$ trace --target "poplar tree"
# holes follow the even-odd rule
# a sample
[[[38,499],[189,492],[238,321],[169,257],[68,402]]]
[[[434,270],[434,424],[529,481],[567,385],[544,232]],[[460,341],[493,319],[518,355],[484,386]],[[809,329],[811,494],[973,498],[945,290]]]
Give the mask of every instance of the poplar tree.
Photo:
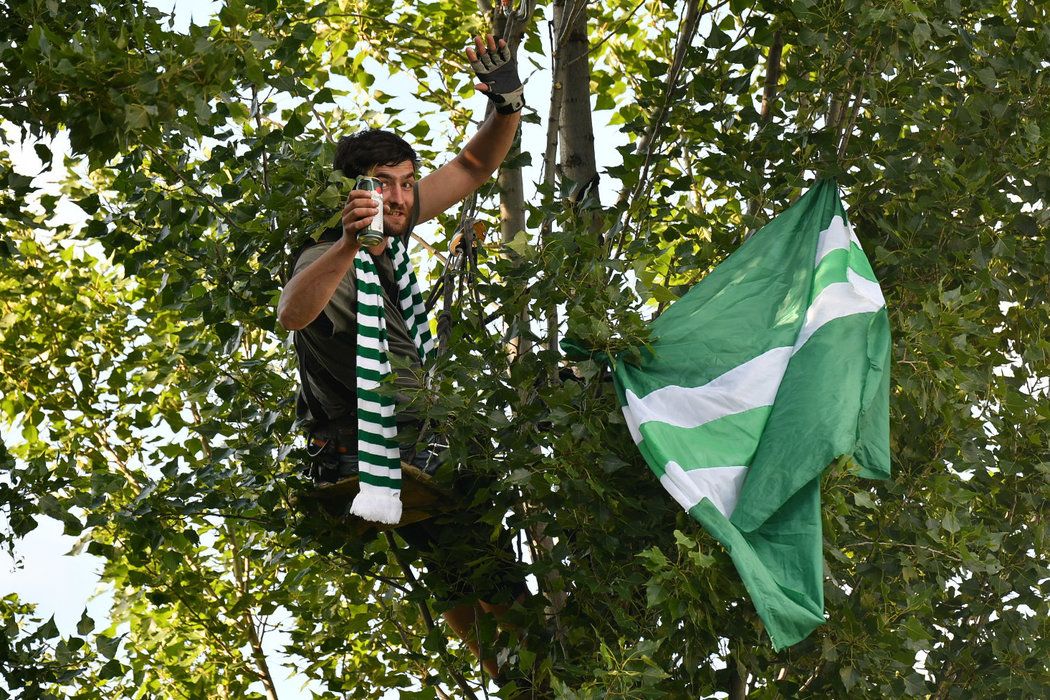
[[[273,313],[290,251],[324,226],[343,199],[329,169],[335,139],[365,126],[392,128],[412,140],[431,169],[471,132],[478,103],[460,53],[467,36],[493,30],[512,38],[532,106],[525,126],[541,136],[543,152],[518,149],[470,212],[495,231],[480,254],[476,278],[454,309],[448,348],[421,403],[452,442],[450,461],[494,480],[484,524],[515,529],[539,593],[514,614],[519,632],[480,631],[515,674],[562,698],[799,697],[1046,697],[1050,691],[1047,636],[1048,368],[1048,212],[1050,18],[1044,5],[997,0],[630,2],[519,3],[509,18],[493,5],[446,0],[229,0],[206,24],[176,27],[170,15],[140,0],[0,0],[0,122],[0,501],[3,543],[12,548],[44,518],[59,520],[81,552],[97,557],[114,604],[103,621],[86,616],[68,633],[12,594],[0,598],[0,694],[16,698],[278,698],[281,679],[293,669],[320,698],[485,697],[475,659],[440,627],[441,592],[424,590],[387,539],[348,540],[341,525],[298,509],[304,451],[292,429],[293,355]],[[834,177],[884,290],[894,339],[891,397],[892,480],[875,484],[829,468],[822,485],[827,622],[803,642],[775,653],[726,553],[678,508],[649,473],[623,422],[602,358],[639,352],[652,320],[819,177]],[[568,365],[557,345],[567,335],[596,350],[594,358]],[[50,186],[15,162],[15,153],[33,153],[59,180]],[[438,248],[454,236],[463,211],[439,218]],[[593,137],[608,125],[623,138],[615,154]],[[388,73],[412,95],[388,95],[375,77]],[[536,86],[552,75],[549,106]]]

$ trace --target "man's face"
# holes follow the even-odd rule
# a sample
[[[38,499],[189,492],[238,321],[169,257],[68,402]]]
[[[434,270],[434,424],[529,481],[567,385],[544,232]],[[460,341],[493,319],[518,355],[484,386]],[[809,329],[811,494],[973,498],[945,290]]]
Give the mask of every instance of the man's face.
[[[384,206],[383,205],[384,231],[389,236],[404,236],[408,230],[409,222],[414,203],[415,168],[412,162],[407,160],[395,165],[381,165],[376,167],[374,177],[382,182]],[[369,249],[374,254],[381,253],[389,243],[385,237],[383,243]]]

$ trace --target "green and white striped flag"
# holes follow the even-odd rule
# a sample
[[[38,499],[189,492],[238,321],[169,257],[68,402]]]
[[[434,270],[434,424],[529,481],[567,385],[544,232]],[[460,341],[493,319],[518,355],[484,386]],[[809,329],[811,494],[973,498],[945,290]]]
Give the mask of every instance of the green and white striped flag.
[[[667,491],[729,551],[777,650],[797,643],[824,621],[822,538],[818,479],[825,467],[841,456],[851,456],[866,478],[887,478],[890,472],[888,411],[890,335],[883,293],[847,219],[834,181],[822,181],[752,237],[652,324],[654,342],[639,365],[616,362],[614,374],[621,403],[634,440]]]

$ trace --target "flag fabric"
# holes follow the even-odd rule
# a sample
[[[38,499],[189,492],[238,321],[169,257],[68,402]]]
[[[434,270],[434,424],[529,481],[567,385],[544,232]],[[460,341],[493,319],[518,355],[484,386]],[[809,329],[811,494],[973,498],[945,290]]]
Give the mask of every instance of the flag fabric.
[[[653,341],[639,364],[614,363],[614,377],[629,429],[642,454],[667,491],[728,550],[777,651],[801,640],[824,621],[822,537],[819,486],[821,472],[839,457],[850,456],[865,478],[888,478],[890,472],[888,415],[890,332],[883,294],[843,208],[835,182],[824,179],[763,228],[651,324]]]
[[[368,250],[362,247],[355,259],[357,294],[357,369],[358,449],[360,490],[350,507],[350,513],[367,520],[388,524],[397,524],[402,516],[400,455],[393,398],[379,391],[380,385],[392,373],[389,362],[385,312],[381,283],[376,266]],[[406,247],[396,238],[390,238],[387,253],[392,259],[398,286],[398,300],[402,315],[417,347],[421,362],[426,363],[433,355],[434,347],[424,302]]]

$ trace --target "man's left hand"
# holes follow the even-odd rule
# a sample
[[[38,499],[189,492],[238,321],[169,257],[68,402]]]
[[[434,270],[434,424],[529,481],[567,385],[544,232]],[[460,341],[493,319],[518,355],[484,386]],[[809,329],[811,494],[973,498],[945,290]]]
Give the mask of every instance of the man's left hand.
[[[518,75],[516,61],[505,40],[500,39],[498,44],[492,35],[487,35],[484,40],[481,36],[475,37],[475,48],[467,48],[466,55],[472,68],[481,82],[475,86],[495,103],[496,111],[502,114],[512,114],[521,110],[524,106],[523,87]]]

